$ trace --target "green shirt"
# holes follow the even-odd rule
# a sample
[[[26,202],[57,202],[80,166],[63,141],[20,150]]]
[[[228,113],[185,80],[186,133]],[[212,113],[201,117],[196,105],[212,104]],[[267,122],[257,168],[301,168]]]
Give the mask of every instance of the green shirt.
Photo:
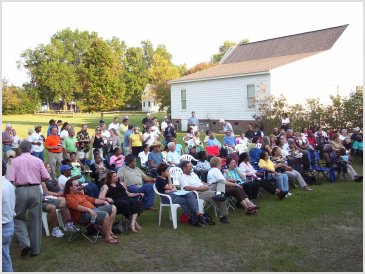
[[[117,173],[121,180],[122,181],[128,186],[130,185],[134,185],[137,187],[142,187],[143,183],[143,179],[147,177],[146,176],[138,167],[136,167],[133,169],[132,169],[127,166],[123,166],[123,167],[119,169]]]
[[[77,149],[76,144],[77,140],[76,136],[72,137],[68,136],[66,136],[63,141],[62,147],[66,149],[67,152],[73,152],[77,153]]]

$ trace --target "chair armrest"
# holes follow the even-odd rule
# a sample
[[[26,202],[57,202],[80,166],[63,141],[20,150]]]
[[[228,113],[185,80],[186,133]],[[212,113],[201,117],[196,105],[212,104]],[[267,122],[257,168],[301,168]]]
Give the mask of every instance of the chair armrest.
[[[158,193],[158,195],[165,197],[167,197],[169,200],[170,205],[174,204],[172,203],[172,199],[170,195],[166,194]],[[162,202],[161,199],[160,202]]]

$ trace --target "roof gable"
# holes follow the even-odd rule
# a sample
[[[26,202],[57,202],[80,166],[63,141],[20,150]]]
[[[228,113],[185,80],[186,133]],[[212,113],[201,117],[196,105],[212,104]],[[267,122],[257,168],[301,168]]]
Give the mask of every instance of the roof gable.
[[[233,77],[247,74],[251,74],[267,72],[273,69],[325,51],[330,49],[347,27],[349,25],[344,25],[336,27],[277,38],[241,45],[234,48],[219,65],[170,81],[168,83],[173,83],[211,79],[225,77]]]

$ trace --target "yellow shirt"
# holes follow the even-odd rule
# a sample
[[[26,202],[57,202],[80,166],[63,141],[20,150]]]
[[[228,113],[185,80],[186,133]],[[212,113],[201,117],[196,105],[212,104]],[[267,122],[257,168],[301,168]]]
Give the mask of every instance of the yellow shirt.
[[[258,161],[258,166],[261,168],[265,167],[269,170],[271,171],[275,171],[275,164],[269,159],[266,161],[262,159],[260,159],[259,163]]]
[[[137,147],[142,146],[142,139],[143,138],[139,137],[143,135],[141,133],[137,134],[134,133],[130,135],[130,138],[132,142],[131,141],[131,146],[133,147]]]
[[[128,129],[128,125],[120,124],[120,128],[121,136],[125,135],[124,134]]]

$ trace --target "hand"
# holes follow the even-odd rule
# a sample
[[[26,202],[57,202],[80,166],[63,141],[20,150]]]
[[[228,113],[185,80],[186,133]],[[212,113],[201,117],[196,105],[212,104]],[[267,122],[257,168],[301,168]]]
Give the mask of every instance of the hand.
[[[96,216],[97,216],[97,214],[94,210],[90,209],[88,209],[88,211],[91,216],[91,217]]]
[[[165,173],[165,176],[166,174],[167,178],[171,178],[171,175],[169,171],[167,169]]]
[[[191,186],[187,186],[183,188],[188,191],[192,191],[193,190]]]
[[[114,202],[112,198],[106,198],[106,201],[110,203],[113,203]]]
[[[143,193],[139,193],[139,196],[143,198],[145,194]]]
[[[104,205],[109,205],[109,203],[106,199],[104,202]]]

